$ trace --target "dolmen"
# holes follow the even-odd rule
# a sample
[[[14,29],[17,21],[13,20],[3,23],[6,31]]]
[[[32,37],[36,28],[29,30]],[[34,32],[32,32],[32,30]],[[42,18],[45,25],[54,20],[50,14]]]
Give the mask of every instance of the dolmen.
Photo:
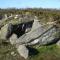
[[[5,25],[5,26],[1,28],[0,38],[5,40],[9,40],[12,45],[16,45],[14,46],[16,47],[19,54],[26,59],[28,58],[29,54],[29,48],[28,50],[27,46],[37,45],[41,45],[39,46],[43,45],[52,44],[57,42],[60,38],[59,39],[60,35],[58,35],[60,32],[60,30],[54,25],[50,25],[46,28],[45,26],[41,24],[37,18],[36,16],[34,19],[34,20],[24,23],[18,24],[19,25],[14,25],[10,23]]]

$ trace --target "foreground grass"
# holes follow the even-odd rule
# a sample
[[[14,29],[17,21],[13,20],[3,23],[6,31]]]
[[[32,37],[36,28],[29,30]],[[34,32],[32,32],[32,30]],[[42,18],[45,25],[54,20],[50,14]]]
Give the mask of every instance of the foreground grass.
[[[38,48],[37,49],[39,53],[36,55],[31,57],[30,60],[60,60],[60,48],[56,45],[51,45],[49,46],[42,46]]]

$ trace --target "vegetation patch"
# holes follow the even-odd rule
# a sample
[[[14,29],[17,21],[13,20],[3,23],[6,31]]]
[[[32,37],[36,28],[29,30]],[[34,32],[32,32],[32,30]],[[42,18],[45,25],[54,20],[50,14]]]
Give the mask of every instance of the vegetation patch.
[[[30,57],[30,59],[28,60],[60,60],[60,49],[55,43],[54,45],[46,46],[42,46],[38,48],[35,49],[37,49],[39,53],[37,55]]]

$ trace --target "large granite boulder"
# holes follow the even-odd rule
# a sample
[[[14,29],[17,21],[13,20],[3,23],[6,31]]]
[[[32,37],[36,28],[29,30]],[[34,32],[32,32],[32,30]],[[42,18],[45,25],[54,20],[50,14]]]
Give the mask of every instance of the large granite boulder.
[[[21,56],[26,59],[27,59],[29,54],[29,50],[25,47],[27,46],[21,45],[20,44],[17,48],[17,50],[20,55]]]

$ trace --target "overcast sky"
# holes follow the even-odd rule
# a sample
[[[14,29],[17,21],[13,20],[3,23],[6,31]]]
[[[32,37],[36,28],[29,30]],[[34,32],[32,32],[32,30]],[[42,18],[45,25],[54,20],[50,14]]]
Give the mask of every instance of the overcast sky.
[[[39,8],[37,7],[41,8],[39,7],[44,8],[56,8],[60,9],[60,0],[0,0],[0,8],[10,8],[14,7],[19,8],[34,8],[32,7]]]

